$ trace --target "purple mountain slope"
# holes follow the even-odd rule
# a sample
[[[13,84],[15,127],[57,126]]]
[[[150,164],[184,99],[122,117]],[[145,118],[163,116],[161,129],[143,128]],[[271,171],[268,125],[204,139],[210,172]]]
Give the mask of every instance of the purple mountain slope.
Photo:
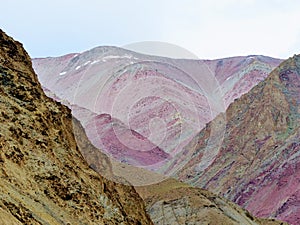
[[[41,82],[49,96],[61,101],[65,104],[73,107],[73,115],[80,115],[76,112],[79,108],[89,110],[94,115],[86,114],[77,119],[81,121],[89,121],[93,123],[85,126],[86,131],[91,141],[99,148],[133,165],[142,166],[165,173],[164,164],[165,160],[173,160],[201,129],[221,112],[225,111],[229,104],[249,90],[268,75],[271,70],[279,64],[282,60],[261,56],[236,57],[216,60],[197,60],[175,59],[143,55],[116,47],[99,47],[79,54],[71,54],[55,58],[33,59],[33,66]],[[112,131],[122,144],[112,148],[107,137],[112,136]],[[126,135],[122,136],[123,132],[104,123],[111,124],[118,120],[126,132]],[[96,129],[107,126],[109,134],[99,133]],[[146,151],[149,151],[149,163],[145,163]],[[110,115],[110,119],[103,119],[105,114]],[[139,139],[135,134],[139,134]],[[139,146],[143,146],[143,150]]]

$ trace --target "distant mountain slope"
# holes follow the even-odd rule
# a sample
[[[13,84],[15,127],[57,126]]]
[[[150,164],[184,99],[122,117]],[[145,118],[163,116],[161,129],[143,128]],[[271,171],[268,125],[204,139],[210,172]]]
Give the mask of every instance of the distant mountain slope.
[[[284,62],[269,75],[264,81],[260,83],[249,92],[230,105],[225,114],[220,115],[203,129],[185,148],[182,154],[191,153],[193,157],[177,175],[180,180],[191,183],[195,186],[202,187],[226,197],[252,212],[255,216],[266,217],[274,217],[288,222],[294,225],[300,224],[300,141],[300,56],[296,55]],[[226,129],[224,139],[221,146],[206,146],[209,139],[213,138],[211,134],[212,128],[216,129],[221,125],[222,117],[226,117]],[[204,152],[219,148],[217,156],[211,164],[206,165],[204,171],[198,165],[206,162],[202,159]]]
[[[147,167],[168,159],[171,156],[165,152],[138,133],[136,131],[128,129],[128,127],[120,121],[107,114],[102,114],[98,115],[86,109],[78,107],[72,106],[73,113],[77,118],[81,118],[87,133],[87,136],[93,145],[97,146],[99,149],[104,150],[105,153],[115,159],[121,162],[142,167]]]
[[[127,186],[107,180],[91,169],[82,156],[77,145],[74,137],[70,110],[66,107],[45,96],[32,68],[30,59],[20,43],[15,41],[0,30],[0,119],[1,123],[0,132],[0,224],[6,225],[11,224],[92,224],[153,224],[145,211],[144,205],[142,200],[131,186]],[[84,132],[79,123],[73,128],[78,131]]]
[[[123,140],[123,147],[116,147],[113,152],[109,146],[105,148],[97,133],[98,126],[95,119],[93,125],[85,126],[89,139],[99,148],[111,153],[116,152],[115,158],[133,165],[143,165],[149,169],[166,173],[163,167],[170,159],[174,158],[191,139],[210,121],[219,113],[225,110],[229,103],[248,91],[255,85],[266,77],[271,70],[279,64],[282,60],[261,56],[238,57],[216,60],[186,60],[149,56],[114,47],[99,47],[80,54],[71,54],[55,58],[33,59],[33,66],[42,84],[50,97],[57,99],[72,108],[73,114],[81,121],[92,121],[88,114],[77,113],[76,110],[84,108],[97,115],[106,114],[110,115],[112,119],[123,123],[128,129],[138,133],[144,138],[136,139],[133,134],[130,140],[136,141],[125,142],[120,133],[115,136]],[[146,165],[144,156],[138,157],[138,148],[141,144],[145,149],[156,148],[162,150],[160,155],[151,154],[151,164]],[[119,132],[114,129],[109,131]],[[125,153],[117,156],[121,152]]]

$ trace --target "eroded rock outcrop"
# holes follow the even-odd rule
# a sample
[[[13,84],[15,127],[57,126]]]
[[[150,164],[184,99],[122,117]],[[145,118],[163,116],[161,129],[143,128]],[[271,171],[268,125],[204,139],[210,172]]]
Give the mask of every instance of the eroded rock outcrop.
[[[0,134],[0,224],[7,224],[121,224],[152,224],[145,211],[144,204],[141,199],[132,187],[115,183],[104,178],[90,168],[81,154],[77,145],[73,133],[71,111],[66,107],[45,96],[31,66],[30,58],[20,43],[15,41],[0,30],[0,119],[1,123]],[[84,132],[78,123],[74,123],[78,132]]]

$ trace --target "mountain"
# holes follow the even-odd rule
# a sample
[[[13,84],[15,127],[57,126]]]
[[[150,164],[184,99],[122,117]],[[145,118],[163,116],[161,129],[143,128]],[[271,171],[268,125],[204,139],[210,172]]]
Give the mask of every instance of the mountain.
[[[61,57],[33,59],[33,66],[47,95],[70,107],[74,116],[82,122],[89,138],[93,144],[119,161],[156,171],[162,174],[169,174],[164,165],[172,162],[182,150],[203,127],[217,115],[225,110],[229,104],[249,90],[268,75],[271,70],[279,64],[281,60],[263,56],[236,57],[216,60],[197,60],[175,59],[145,55],[115,47],[98,47],[80,54],[69,54]],[[116,141],[109,141],[103,137],[117,137],[122,144],[112,145]],[[113,129],[114,121],[122,125],[123,129]],[[111,119],[96,122],[109,115]],[[82,109],[91,112],[82,114]],[[106,130],[110,134],[105,134]]]
[[[247,211],[235,204],[208,191],[199,188],[195,188],[187,184],[160,175],[147,170],[135,167],[114,161],[110,158],[106,157],[101,151],[90,144],[82,129],[75,129],[76,141],[84,156],[91,168],[108,178],[113,180],[114,173],[125,177],[133,183],[137,192],[143,199],[146,205],[148,213],[155,224],[195,224],[199,225],[204,224],[227,225],[239,224],[248,225],[288,225],[286,223],[272,219],[267,219],[257,218],[253,216]],[[150,185],[145,186],[145,179]]]
[[[15,41],[0,30],[0,108],[1,118],[0,141],[1,150],[0,155],[1,172],[0,181],[0,224],[7,224],[152,224],[145,210],[142,200],[131,186],[121,184],[126,182],[123,178],[115,176],[112,171],[113,165],[108,157],[90,143],[80,122],[75,119],[71,120],[71,113],[69,109],[45,96],[31,66],[30,58],[19,42]],[[196,220],[198,224],[264,224],[268,225],[285,224],[277,221],[256,219],[247,212],[237,206],[206,191],[190,187],[177,181],[171,180],[166,180],[151,187],[140,187],[139,192],[155,206],[150,208],[156,224],[181,224],[183,210],[185,217],[194,225]],[[173,212],[167,211],[163,215],[159,214],[165,209],[173,209]],[[89,164],[85,161],[94,162],[96,164]],[[98,174],[105,174],[105,178]],[[195,204],[187,206],[189,202]],[[174,211],[175,207],[179,211]],[[180,219],[175,221],[175,217]]]
[[[109,177],[110,175],[109,171],[114,171],[111,173],[120,173],[130,180],[136,184],[135,188],[138,193],[143,199],[146,205],[149,214],[154,224],[191,224],[204,225],[208,224],[217,225],[232,225],[236,224],[251,225],[287,225],[288,223],[271,219],[256,218],[250,213],[239,206],[204,189],[196,188],[184,183],[148,171],[144,169],[139,168],[124,164],[118,164],[118,162],[114,162],[107,168],[108,163],[102,153],[93,146],[88,146],[86,137],[84,142],[77,140],[77,143],[82,147],[84,156],[89,164],[99,173]],[[144,183],[143,179],[147,179],[150,185],[140,186]],[[84,135],[77,135],[81,137]]]
[[[0,141],[0,224],[117,224],[153,224],[145,211],[144,203],[133,187],[108,180],[89,167],[76,144],[73,129],[85,133],[79,122],[72,124],[72,116],[70,110],[66,107],[45,96],[31,65],[30,58],[20,43],[15,41],[0,30],[0,112],[1,116]]]
[[[76,107],[76,111],[72,106],[73,115],[77,115],[81,119],[80,115],[84,114],[86,116],[84,118],[90,119],[84,122],[87,134],[90,138],[91,142],[100,149],[104,149],[106,154],[117,160],[128,164],[135,165],[142,167],[155,164],[161,161],[163,161],[171,156],[152,143],[146,138],[135,131],[128,128],[127,126],[117,119],[113,118],[108,114],[102,114],[98,115],[87,110],[82,108]],[[153,161],[157,159],[157,162]]]
[[[271,217],[286,221],[294,225],[300,224],[300,147],[299,143],[300,133],[300,56],[295,55],[282,63],[264,80],[229,106],[226,113],[221,114],[204,128],[184,149],[181,155],[190,154],[194,157],[177,173],[177,178],[198,187],[204,188],[221,195],[237,203],[259,217]],[[225,126],[224,136],[220,146],[214,145],[214,141],[208,140],[217,138],[217,132],[211,133]],[[214,159],[208,162],[202,157],[213,149],[217,150]],[[199,167],[200,163],[204,167]]]

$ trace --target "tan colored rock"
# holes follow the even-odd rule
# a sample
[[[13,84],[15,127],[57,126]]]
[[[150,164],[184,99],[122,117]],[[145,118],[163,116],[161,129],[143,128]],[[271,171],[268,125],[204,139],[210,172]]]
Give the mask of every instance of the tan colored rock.
[[[138,192],[145,201],[147,205],[147,209],[154,223],[163,225],[170,224],[174,224],[221,225],[287,225],[287,223],[273,220],[261,219],[254,217],[247,211],[223,198],[217,196],[208,191],[198,188],[194,188],[173,179],[168,179],[160,183],[148,186],[136,188]]]
[[[144,204],[136,192],[132,187],[114,183],[102,177],[90,168],[81,154],[74,138],[70,110],[45,96],[32,69],[30,59],[20,43],[15,41],[0,30],[0,119],[1,123],[0,132],[0,224],[7,224],[96,224],[152,224],[145,211]]]

